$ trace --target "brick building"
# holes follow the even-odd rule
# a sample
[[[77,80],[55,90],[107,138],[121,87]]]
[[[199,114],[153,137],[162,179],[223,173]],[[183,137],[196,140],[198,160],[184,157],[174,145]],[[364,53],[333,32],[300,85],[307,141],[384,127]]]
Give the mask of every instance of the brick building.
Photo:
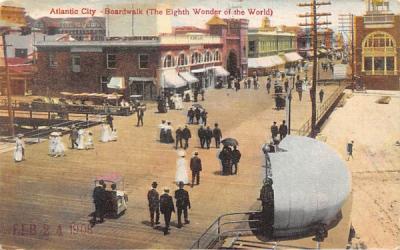
[[[173,88],[190,87],[195,84],[199,87],[207,87],[215,83],[214,76],[224,74],[222,67],[221,55],[223,46],[220,37],[197,34],[193,35],[188,34],[172,36],[162,36],[147,40],[130,40],[86,42],[44,42],[37,44],[38,52],[38,84],[35,88],[37,94],[48,88],[55,93],[62,91],[81,92],[107,92],[109,84],[117,78],[122,79],[121,86],[115,87],[123,90],[126,95],[135,94],[144,94],[146,98],[153,98],[160,93],[162,89]],[[212,71],[214,75],[208,73]]]
[[[151,37],[134,37],[105,41],[78,41],[50,42],[46,41],[37,43],[38,59],[38,71],[37,84],[34,88],[34,93],[39,94],[48,89],[54,93],[62,91],[81,92],[108,92],[110,85],[121,85],[115,87],[122,89],[126,95],[133,94],[142,94],[147,98],[154,98],[165,89],[194,88],[206,88],[214,85],[218,79],[225,80],[229,74],[241,76],[247,74],[247,20],[239,19],[224,20],[214,16],[208,23],[208,32],[198,33],[185,32],[186,28],[180,29],[178,34],[162,35]]]
[[[355,39],[355,74],[360,77],[360,82],[368,89],[399,90],[400,86],[399,70],[400,70],[399,62],[400,24],[400,15],[396,15],[390,12],[388,0],[377,1],[369,0],[367,12],[364,16],[356,16],[354,21]]]

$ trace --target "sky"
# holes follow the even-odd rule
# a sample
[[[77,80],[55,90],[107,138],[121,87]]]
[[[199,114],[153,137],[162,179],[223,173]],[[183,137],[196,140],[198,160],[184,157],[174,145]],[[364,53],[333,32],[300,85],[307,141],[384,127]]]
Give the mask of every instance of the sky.
[[[208,9],[213,8],[223,10],[229,8],[238,7],[247,13],[242,16],[235,15],[221,16],[226,17],[245,18],[250,20],[250,27],[259,27],[262,19],[264,15],[250,16],[247,10],[249,8],[264,9],[270,9],[274,12],[270,18],[272,25],[296,25],[305,20],[296,16],[299,14],[309,11],[309,8],[303,8],[296,6],[302,0],[173,0],[103,0],[26,0],[0,1],[2,3],[9,3],[25,8],[27,14],[35,18],[44,16],[57,17],[66,17],[69,15],[60,15],[50,14],[51,8],[61,8],[65,9],[74,8],[80,10],[83,8],[91,8],[96,10],[96,16],[102,16],[100,12],[106,5],[110,5],[118,3],[133,3],[133,4],[146,2],[163,3],[170,5],[172,9],[181,8],[187,8],[192,12],[192,8],[204,8]],[[332,5],[326,6],[321,6],[318,11],[333,13],[329,20],[332,23],[331,28],[336,29],[339,15],[351,13],[357,15],[361,15],[365,13],[366,6],[364,0],[331,0]],[[187,16],[172,17],[172,25],[175,26],[189,25],[204,28],[206,22],[213,16],[209,15],[191,15]],[[395,13],[400,13],[400,0],[390,0],[391,11]],[[86,16],[81,14],[73,16]],[[309,0],[305,0],[302,2],[309,2]],[[327,18],[322,18],[324,22]]]

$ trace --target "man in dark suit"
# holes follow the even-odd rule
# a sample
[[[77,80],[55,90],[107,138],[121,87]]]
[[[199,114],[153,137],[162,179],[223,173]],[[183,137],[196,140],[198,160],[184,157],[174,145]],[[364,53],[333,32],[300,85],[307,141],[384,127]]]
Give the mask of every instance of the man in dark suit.
[[[182,228],[181,216],[183,211],[184,216],[184,220],[185,224],[189,224],[190,222],[188,219],[188,208],[191,209],[191,206],[189,197],[189,193],[185,190],[183,189],[184,185],[184,183],[183,182],[179,182],[179,189],[175,191],[175,195],[177,211],[178,221],[178,228]]]
[[[200,140],[200,144],[201,148],[204,148],[205,140],[205,135],[206,131],[203,126],[202,124],[198,130],[198,136]]]
[[[74,149],[76,145],[77,146],[78,146],[77,142],[78,136],[78,131],[74,124],[71,129],[70,136],[71,144],[71,148]]]
[[[178,142],[179,144],[181,149],[183,147],[182,142],[183,136],[183,132],[180,126],[179,126],[177,130],[175,131],[176,135],[175,133],[176,139],[176,149],[178,149]]]
[[[149,212],[150,212],[151,226],[154,227],[154,215],[156,215],[155,225],[156,223],[156,225],[160,224],[159,220],[160,214],[159,206],[160,206],[159,194],[156,189],[158,184],[154,181],[152,184],[152,189],[148,191],[147,198],[148,196]]]
[[[219,127],[218,128],[218,123],[215,123],[215,128],[213,130],[213,136],[215,140],[216,148],[219,148],[220,146],[220,141],[222,137],[222,133]]]
[[[275,121],[274,121],[272,126],[271,127],[271,132],[272,138],[276,138],[279,133],[279,130],[278,126],[277,126]]]
[[[199,124],[201,115],[201,112],[199,108],[197,106],[194,111],[194,116],[195,114],[197,124]]]
[[[285,120],[283,120],[281,125],[279,127],[280,140],[281,140],[286,137],[286,136],[288,132],[288,128],[286,124],[285,125]]]
[[[207,128],[205,132],[205,140],[207,147],[208,150],[210,147],[211,141],[213,136],[213,132],[208,125]]]
[[[196,185],[199,185],[200,183],[200,173],[202,170],[202,165],[201,160],[198,156],[198,152],[196,151],[191,159],[190,164],[190,168],[192,172],[192,183],[191,188],[192,186],[193,188],[195,179],[196,179]]]
[[[164,215],[165,226],[164,231],[164,235],[165,235],[169,234],[169,230],[171,215],[173,211],[175,214],[175,210],[172,197],[169,194],[169,188],[164,188],[164,193],[160,198],[160,210],[163,215]]]
[[[185,125],[185,127],[182,131],[182,137],[184,140],[184,149],[187,149],[189,146],[189,140],[191,137],[191,132],[187,125]]]
[[[194,116],[195,116],[194,112],[192,108],[190,108],[187,114],[188,119],[188,123],[191,124],[193,124]]]
[[[137,127],[138,127],[140,123],[142,127],[143,125],[144,109],[141,107],[139,107],[137,111]]]
[[[235,175],[237,174],[238,170],[238,164],[241,158],[241,154],[239,150],[238,151],[237,146],[235,146],[233,147],[232,156],[232,174]],[[233,169],[234,166],[234,171]]]
[[[104,222],[105,205],[106,201],[106,193],[105,189],[106,185],[103,180],[100,180],[99,183],[94,189],[92,197],[93,197],[93,201],[95,205],[95,211],[93,215],[92,225],[96,224],[97,220],[97,217],[100,217],[100,223]]]
[[[207,124],[207,120],[208,112],[206,112],[205,108],[201,113],[201,118],[204,126],[208,125]]]

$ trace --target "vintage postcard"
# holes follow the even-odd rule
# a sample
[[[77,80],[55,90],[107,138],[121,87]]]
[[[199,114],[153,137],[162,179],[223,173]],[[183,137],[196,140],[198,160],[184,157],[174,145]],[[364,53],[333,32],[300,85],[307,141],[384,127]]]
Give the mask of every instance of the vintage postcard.
[[[0,249],[338,249],[399,249],[400,241],[400,0],[201,0],[13,0],[0,2]]]

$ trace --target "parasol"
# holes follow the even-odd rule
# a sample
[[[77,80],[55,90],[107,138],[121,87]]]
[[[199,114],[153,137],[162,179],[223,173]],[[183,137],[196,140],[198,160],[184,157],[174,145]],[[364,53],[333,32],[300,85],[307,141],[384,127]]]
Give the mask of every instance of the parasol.
[[[237,140],[233,138],[226,138],[222,140],[221,143],[225,146],[238,146],[239,144]]]
[[[197,104],[193,104],[192,107],[193,107],[201,109],[205,109],[201,106],[203,105]]]

